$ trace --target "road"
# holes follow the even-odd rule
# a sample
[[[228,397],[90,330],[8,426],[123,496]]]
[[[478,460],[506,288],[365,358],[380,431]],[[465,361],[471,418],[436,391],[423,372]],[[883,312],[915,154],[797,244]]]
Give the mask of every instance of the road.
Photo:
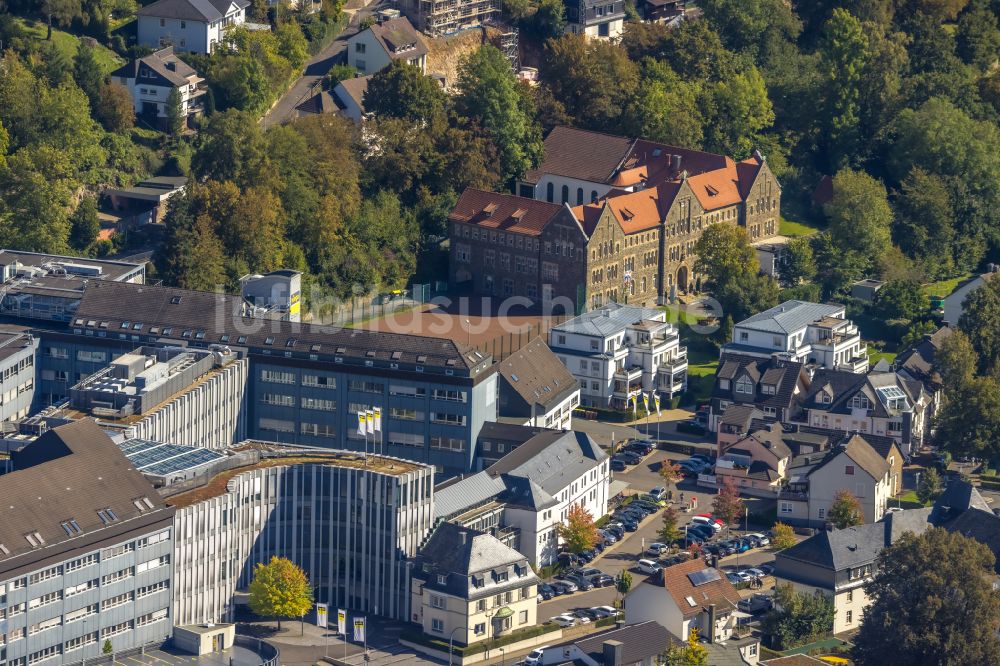
[[[624,540],[610,546],[587,566],[593,566],[613,577],[625,569],[631,573],[633,589],[648,577],[635,568],[646,546],[658,540],[657,533],[661,525],[662,510],[644,519],[636,532],[627,533]],[[613,586],[553,598],[540,604],[538,610],[539,623],[567,611],[602,605],[612,605],[618,594]],[[615,479],[627,481],[629,485],[629,492],[645,492],[656,486],[662,486],[663,482],[657,471],[665,459],[679,460],[688,457],[679,454],[657,450],[640,463],[624,472],[615,474]],[[727,570],[750,567],[774,561],[774,553],[766,549],[758,549],[738,556],[733,555],[720,560],[720,568]],[[710,512],[713,493],[697,488],[691,479],[686,479],[678,484],[678,490],[685,493],[685,498],[698,497],[699,512]],[[743,498],[753,512],[754,498]],[[765,583],[764,589],[768,590],[772,582],[769,578]],[[684,519],[680,522],[687,523],[686,514],[681,514]],[[747,596],[752,592],[746,589],[742,595]],[[733,530],[733,534],[742,534],[742,530]]]
[[[309,96],[318,90],[318,85],[334,64],[343,60],[342,54],[346,51],[347,39],[359,31],[359,25],[363,18],[371,15],[380,8],[382,0],[376,0],[353,12],[346,28],[328,47],[307,61],[303,73],[263,117],[262,122],[264,128],[278,124],[287,123],[296,117],[296,107],[306,100]]]

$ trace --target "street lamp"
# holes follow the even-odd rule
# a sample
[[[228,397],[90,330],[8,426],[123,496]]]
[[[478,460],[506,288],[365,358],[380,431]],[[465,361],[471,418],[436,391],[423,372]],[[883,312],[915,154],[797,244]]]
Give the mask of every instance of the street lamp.
[[[452,631],[449,637],[449,666],[452,666],[453,650],[453,641],[455,633],[461,629],[469,630],[466,626],[456,626]]]

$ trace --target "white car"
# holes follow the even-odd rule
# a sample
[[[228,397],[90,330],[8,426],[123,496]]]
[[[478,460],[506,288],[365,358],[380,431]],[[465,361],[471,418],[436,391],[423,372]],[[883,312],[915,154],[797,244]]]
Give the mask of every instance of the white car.
[[[648,575],[652,575],[655,574],[663,568],[658,562],[647,559],[640,559],[638,562],[638,567],[639,571]]]
[[[647,549],[647,554],[654,556],[659,556],[665,551],[669,549],[669,548],[666,544],[658,542],[653,542]]]
[[[589,609],[595,614],[602,618],[607,617],[615,617],[619,615],[620,611],[610,606],[596,606]]]
[[[659,486],[652,488],[649,492],[649,494],[659,500],[665,499],[667,493],[666,488]]]
[[[702,516],[693,516],[690,521],[691,525],[704,526],[708,526],[712,528],[714,532],[718,533],[721,529],[721,526],[715,521],[709,518]]]
[[[525,658],[524,663],[525,666],[539,666],[542,662],[542,658],[546,649],[548,649],[548,646],[543,646],[532,650]]]
[[[565,628],[574,626],[578,623],[576,618],[567,614],[563,614],[551,617],[548,621],[556,624],[561,627]]]
[[[770,539],[765,534],[761,533],[753,533],[753,534],[746,535],[750,537],[755,538],[762,547],[770,544]]]

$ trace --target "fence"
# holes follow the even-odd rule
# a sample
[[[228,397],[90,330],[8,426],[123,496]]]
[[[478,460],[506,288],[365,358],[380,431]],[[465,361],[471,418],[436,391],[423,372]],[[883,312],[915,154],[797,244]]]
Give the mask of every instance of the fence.
[[[234,644],[241,647],[254,651],[262,657],[262,666],[278,666],[280,657],[280,651],[277,647],[258,638],[251,637],[237,634],[234,639]]]

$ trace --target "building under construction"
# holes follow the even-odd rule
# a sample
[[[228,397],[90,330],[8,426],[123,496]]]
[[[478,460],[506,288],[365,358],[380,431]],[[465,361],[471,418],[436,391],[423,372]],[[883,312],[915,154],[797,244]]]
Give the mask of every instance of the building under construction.
[[[398,7],[410,20],[417,29],[431,35],[444,35],[454,33],[464,29],[478,27],[500,19],[501,0],[399,0]]]

